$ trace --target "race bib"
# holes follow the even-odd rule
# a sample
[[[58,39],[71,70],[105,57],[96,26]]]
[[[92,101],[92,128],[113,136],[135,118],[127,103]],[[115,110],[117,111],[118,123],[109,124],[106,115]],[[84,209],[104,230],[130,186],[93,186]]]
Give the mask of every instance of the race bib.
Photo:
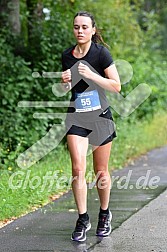
[[[101,106],[98,92],[97,90],[93,90],[91,91],[80,93],[76,93],[75,108],[77,113],[78,112],[85,112],[97,110],[101,108]]]

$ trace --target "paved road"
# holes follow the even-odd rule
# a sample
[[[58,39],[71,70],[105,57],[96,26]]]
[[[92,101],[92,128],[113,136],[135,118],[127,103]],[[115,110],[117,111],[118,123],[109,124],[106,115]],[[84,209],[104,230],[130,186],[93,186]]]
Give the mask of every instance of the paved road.
[[[43,208],[18,219],[0,230],[0,252],[29,251],[43,251],[64,252],[62,251],[79,252],[89,251],[106,252],[110,251],[117,252],[138,252],[142,251],[147,252],[167,252],[167,184],[167,146],[162,148],[156,149],[144,155],[135,161],[133,165],[130,165],[121,170],[114,171],[112,175],[113,179],[113,184],[111,190],[111,196],[110,205],[113,215],[113,219],[112,223],[113,231],[111,235],[104,239],[100,239],[95,236],[95,231],[97,223],[97,219],[99,204],[97,193],[95,188],[88,190],[88,207],[92,224],[92,228],[88,233],[86,243],[75,243],[70,240],[71,233],[73,230],[77,215],[75,208],[74,200],[71,191],[59,199]]]
[[[98,252],[110,252],[108,251],[117,252],[132,252],[130,251],[137,252],[167,252],[167,190],[158,197],[152,201],[141,210],[135,214],[121,225],[118,229],[113,232],[111,236],[105,239],[94,248],[93,251]]]

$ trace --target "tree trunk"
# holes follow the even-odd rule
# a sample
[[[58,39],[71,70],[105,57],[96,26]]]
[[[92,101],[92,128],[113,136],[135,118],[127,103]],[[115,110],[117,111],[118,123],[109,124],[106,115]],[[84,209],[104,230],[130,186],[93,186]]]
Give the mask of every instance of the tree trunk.
[[[10,30],[13,34],[19,35],[21,31],[20,18],[19,13],[20,15],[20,5],[19,0],[0,0],[0,15],[1,27],[8,26],[9,26]]]
[[[9,14],[9,22],[12,33],[17,34],[19,35],[21,31],[20,18],[19,13],[20,15],[20,5],[19,0],[10,0],[10,3],[8,4]]]
[[[34,39],[37,35],[38,38],[37,30],[39,30],[41,25],[41,21],[43,17],[43,8],[42,1],[40,0],[26,0],[26,4],[28,13],[27,25],[28,39],[28,43],[31,47],[34,43]],[[34,33],[34,29],[36,30]],[[36,45],[36,42],[35,43]]]
[[[146,0],[145,2],[145,6],[144,8],[148,13],[150,11],[152,6],[152,2],[150,0]]]

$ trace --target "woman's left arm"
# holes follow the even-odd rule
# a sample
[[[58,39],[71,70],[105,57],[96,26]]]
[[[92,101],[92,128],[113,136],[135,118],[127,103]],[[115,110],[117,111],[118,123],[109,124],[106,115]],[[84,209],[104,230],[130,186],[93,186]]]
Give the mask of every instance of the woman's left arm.
[[[88,66],[82,63],[80,63],[78,67],[78,72],[86,78],[90,79],[100,86],[106,90],[110,91],[111,92],[120,92],[121,88],[120,78],[119,77],[115,64],[113,64],[108,67],[104,70],[105,74],[106,77],[101,77],[103,76],[99,75],[91,70]]]

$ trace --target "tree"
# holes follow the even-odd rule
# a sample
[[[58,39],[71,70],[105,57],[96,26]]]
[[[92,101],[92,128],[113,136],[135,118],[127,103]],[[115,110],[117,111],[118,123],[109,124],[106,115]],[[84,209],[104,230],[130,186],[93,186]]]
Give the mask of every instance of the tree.
[[[35,37],[38,37],[37,29],[35,29],[35,34],[34,31],[35,26],[41,27],[41,21],[43,18],[44,17],[43,12],[43,5],[41,1],[39,0],[26,0],[26,5],[28,14],[27,19],[27,25],[28,41],[28,45],[32,46],[36,44],[37,41],[35,41],[33,40],[37,38]]]
[[[19,0],[1,0],[0,3],[0,19],[1,27],[8,26],[12,34],[19,35],[21,31],[20,17],[19,12],[20,14],[20,4]]]

